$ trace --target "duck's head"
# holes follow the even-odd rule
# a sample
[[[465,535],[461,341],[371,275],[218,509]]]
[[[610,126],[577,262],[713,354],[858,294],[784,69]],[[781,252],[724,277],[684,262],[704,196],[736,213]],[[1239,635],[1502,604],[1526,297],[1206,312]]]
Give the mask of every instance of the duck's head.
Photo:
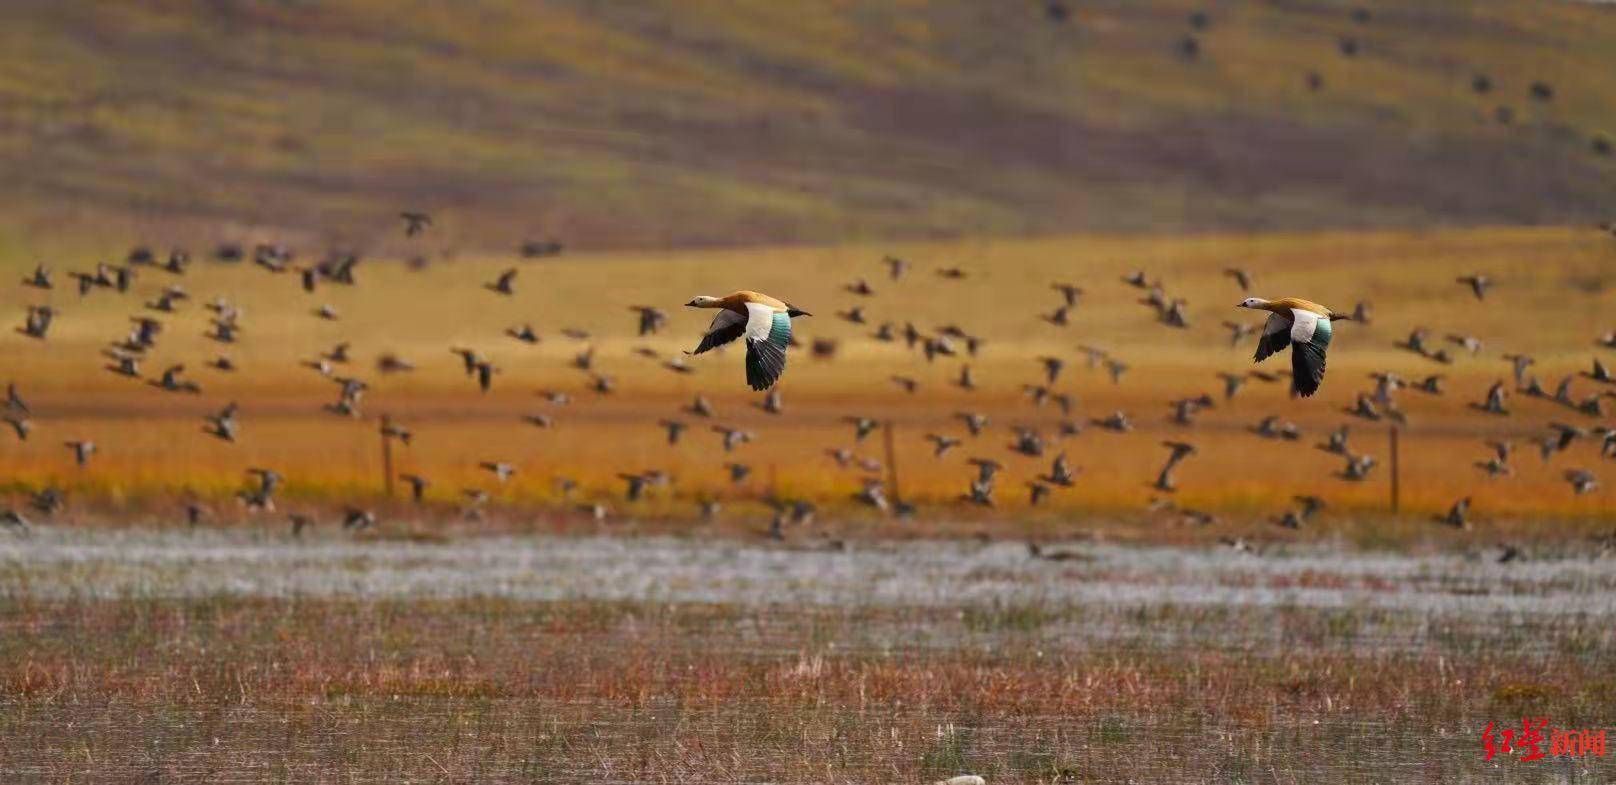
[[[1255,308],[1260,308],[1268,302],[1262,298],[1253,297],[1245,299],[1238,304],[1237,307],[1250,309]]]
[[[713,308],[720,307],[720,302],[719,298],[704,295],[700,295],[693,298],[685,304],[686,307],[703,308]]]

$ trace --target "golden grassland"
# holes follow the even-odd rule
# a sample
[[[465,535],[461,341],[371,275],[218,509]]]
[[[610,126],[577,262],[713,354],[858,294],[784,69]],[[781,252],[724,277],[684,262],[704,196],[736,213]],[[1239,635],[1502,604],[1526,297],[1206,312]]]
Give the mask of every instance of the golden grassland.
[[[482,488],[517,509],[561,503],[551,478],[567,475],[581,485],[571,501],[619,498],[622,472],[666,469],[675,483],[639,504],[611,503],[620,516],[688,516],[702,497],[730,501],[727,515],[756,518],[770,495],[847,508],[867,473],[835,466],[825,450],[844,446],[885,463],[881,432],[858,444],[843,417],[855,414],[893,422],[900,493],[928,518],[983,519],[957,502],[973,472],[965,457],[993,457],[1006,463],[996,513],[1045,520],[1133,518],[1160,494],[1148,487],[1166,454],[1162,439],[1191,440],[1201,451],[1181,465],[1175,503],[1250,521],[1279,514],[1296,494],[1318,494],[1345,520],[1380,515],[1388,504],[1387,424],[1354,419],[1343,412],[1375,371],[1448,377],[1445,397],[1402,391],[1402,513],[1423,522],[1461,496],[1471,496],[1483,527],[1584,531],[1610,518],[1611,489],[1575,496],[1560,476],[1566,469],[1607,467],[1590,439],[1545,463],[1533,443],[1552,421],[1611,426],[1550,401],[1511,397],[1509,418],[1471,409],[1492,382],[1511,377],[1504,353],[1530,353],[1546,386],[1616,355],[1594,342],[1616,323],[1616,243],[1590,228],[1495,228],[1472,230],[1155,238],[1095,237],[563,256],[533,263],[490,257],[445,260],[418,271],[381,259],[360,264],[358,285],[301,292],[294,275],[200,261],[184,279],[146,268],[127,296],[100,289],[81,300],[64,274],[125,251],[110,242],[84,257],[48,260],[60,279],[52,292],[5,286],[5,319],[19,325],[25,303],[50,303],[62,312],[47,342],[9,331],[0,338],[0,377],[16,381],[37,414],[32,438],[0,437],[0,475],[14,493],[56,483],[104,506],[161,509],[160,499],[195,495],[227,519],[248,466],[270,466],[288,477],[285,499],[294,503],[376,505],[382,477],[377,418],[385,412],[414,433],[412,445],[395,447],[396,469],[431,477],[435,516],[457,504],[462,488]],[[1216,373],[1250,370],[1250,341],[1232,348],[1221,321],[1261,321],[1233,306],[1243,295],[1222,270],[1237,264],[1256,275],[1255,295],[1304,296],[1348,312],[1358,300],[1373,303],[1372,324],[1339,324],[1324,389],[1312,400],[1289,400],[1282,385],[1257,382],[1226,402]],[[677,307],[691,296],[745,287],[770,292],[814,313],[796,321],[799,347],[780,386],[786,412],[768,415],[744,386],[738,350],[687,359],[696,372],[681,376],[660,365],[693,346],[708,316]],[[173,394],[107,372],[97,350],[126,333],[130,314],[158,316],[166,326],[143,370],[152,378],[173,362],[204,387],[200,395]],[[915,352],[868,337],[883,320],[931,331],[952,323],[984,339],[979,356],[926,361]],[[357,421],[323,412],[337,386],[301,364],[341,341],[351,342],[353,363],[337,369],[370,383]],[[1120,277],[1138,268],[1161,280],[1170,296],[1188,298],[1191,330],[1162,326]],[[1478,336],[1486,346],[1474,359],[1452,344],[1455,363],[1445,366],[1393,346],[1416,328]],[[1365,483],[1338,479],[1343,460],[1312,448],[1341,423],[1352,424],[1352,448],[1382,461]],[[1057,490],[1042,509],[1027,508],[1024,486],[1062,451],[1083,471],[1075,488]],[[228,347],[206,339],[203,303],[218,295],[244,309],[242,340]],[[1074,412],[1032,405],[1021,385],[1042,381],[1041,356],[1068,360],[1054,389],[1074,396]],[[754,431],[758,440],[726,455],[705,420],[680,412],[698,392],[713,400],[717,423]],[[241,403],[241,440],[230,445],[201,433],[202,415],[232,401]],[[1497,437],[1516,440],[1515,475],[1491,481],[1473,466]],[[476,347],[501,369],[486,395],[462,373],[452,346]],[[1044,459],[1016,456],[1007,449],[1012,424],[1034,427],[1053,441]],[[1189,428],[1170,423],[1168,401],[1206,392],[1218,402]],[[1061,302],[1053,281],[1074,282],[1087,291],[1066,328],[1041,320]],[[1080,345],[1101,347],[1131,366],[1119,385],[1085,363]],[[170,316],[139,307],[169,283],[183,284],[195,299]],[[1298,443],[1261,439],[1249,429],[1268,414],[1299,424],[1305,436]],[[637,339],[630,305],[669,310],[670,326],[659,335]],[[599,396],[571,360],[588,346],[617,391]],[[1454,278],[1474,271],[1489,274],[1498,286],[1479,303]],[[101,448],[86,469],[76,469],[62,441],[88,438]],[[968,438],[954,411],[986,412],[993,422],[979,439]],[[1115,434],[1088,423],[1119,409],[1132,416],[1135,432]],[[908,278],[889,282],[879,259],[889,252],[916,263]],[[693,425],[679,446],[668,446],[656,421],[669,416]],[[965,437],[965,444],[942,459],[932,457],[928,432]],[[381,375],[372,365],[385,352],[417,364],[412,373]],[[482,287],[510,265],[520,269],[511,298]],[[477,462],[510,461],[519,474],[501,487]],[[732,459],[755,467],[750,481],[732,486],[722,467]],[[973,367],[981,387],[969,392],[949,384],[963,362]],[[530,322],[544,338],[530,346],[501,333]],[[834,359],[814,359],[806,349],[815,338],[838,341]],[[1081,435],[1055,441],[1055,426],[1064,419],[1085,425]],[[222,352],[242,368],[229,375],[203,366]],[[862,304],[871,324],[855,326],[836,314]],[[571,405],[553,406],[537,394],[554,388],[573,395]],[[888,380],[893,374],[916,378],[920,392],[909,396]],[[871,298],[851,294],[843,285],[862,277],[877,291]],[[1572,386],[1579,399],[1607,388],[1581,377]],[[964,281],[941,279],[935,269],[958,266],[969,273]],[[554,428],[535,428],[520,417],[552,414]],[[12,257],[5,268],[19,277],[35,260]],[[339,310],[337,322],[312,315],[322,303]],[[564,338],[562,328],[587,329],[587,341]],[[1283,356],[1265,368],[1288,372]]]

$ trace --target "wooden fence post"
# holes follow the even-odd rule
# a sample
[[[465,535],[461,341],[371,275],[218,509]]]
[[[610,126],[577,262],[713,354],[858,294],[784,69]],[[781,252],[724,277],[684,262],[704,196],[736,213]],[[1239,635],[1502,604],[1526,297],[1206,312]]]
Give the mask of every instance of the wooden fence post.
[[[1400,511],[1400,459],[1399,442],[1400,428],[1394,425],[1389,429],[1390,449],[1390,508],[1393,515],[1397,515]]]
[[[902,498],[899,483],[899,474],[895,446],[894,425],[890,419],[883,422],[883,434],[885,457],[888,470],[888,483],[892,503],[895,505],[900,502]]]
[[[381,419],[381,424],[379,430],[381,440],[382,462],[384,477],[383,487],[385,495],[390,499],[394,494],[394,478],[391,441],[391,420],[389,415],[384,414]]]

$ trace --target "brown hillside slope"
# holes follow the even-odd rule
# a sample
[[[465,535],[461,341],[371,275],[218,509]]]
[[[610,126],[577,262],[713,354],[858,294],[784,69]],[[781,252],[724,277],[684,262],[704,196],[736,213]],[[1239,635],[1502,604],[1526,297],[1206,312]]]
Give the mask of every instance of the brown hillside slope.
[[[1616,205],[1616,159],[1593,149],[1616,127],[1616,10],[1575,3],[1367,4],[1368,20],[1354,19],[1351,5],[1293,0],[1253,3],[1066,3],[1064,20],[1039,0],[854,3],[502,1],[458,3],[172,0],[90,5],[17,0],[0,26],[0,168],[7,180],[0,230],[26,239],[102,226],[157,241],[240,225],[309,232],[311,240],[379,245],[397,232],[393,212],[406,205],[438,212],[443,245],[507,250],[525,237],[562,237],[573,247],[666,246],[1085,231],[1157,231],[1585,221]],[[1529,95],[1535,80],[1553,89],[1548,101]]]

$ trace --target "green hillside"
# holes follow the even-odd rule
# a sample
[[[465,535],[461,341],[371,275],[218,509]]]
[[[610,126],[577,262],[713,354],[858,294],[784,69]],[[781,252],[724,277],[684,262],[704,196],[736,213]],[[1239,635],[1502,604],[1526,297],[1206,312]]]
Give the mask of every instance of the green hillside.
[[[1616,212],[1616,158],[1595,148],[1616,131],[1616,8],[1577,3],[1094,2],[1038,0],[813,0],[490,1],[148,0],[120,4],[14,0],[0,28],[0,170],[5,172],[0,231],[26,249],[93,234],[163,243],[266,235],[384,250],[397,236],[397,208],[433,210],[442,249],[509,249],[525,238],[560,238],[572,248],[798,242],[991,234],[1580,222]],[[1553,91],[1545,101],[1529,95],[1538,80]]]

